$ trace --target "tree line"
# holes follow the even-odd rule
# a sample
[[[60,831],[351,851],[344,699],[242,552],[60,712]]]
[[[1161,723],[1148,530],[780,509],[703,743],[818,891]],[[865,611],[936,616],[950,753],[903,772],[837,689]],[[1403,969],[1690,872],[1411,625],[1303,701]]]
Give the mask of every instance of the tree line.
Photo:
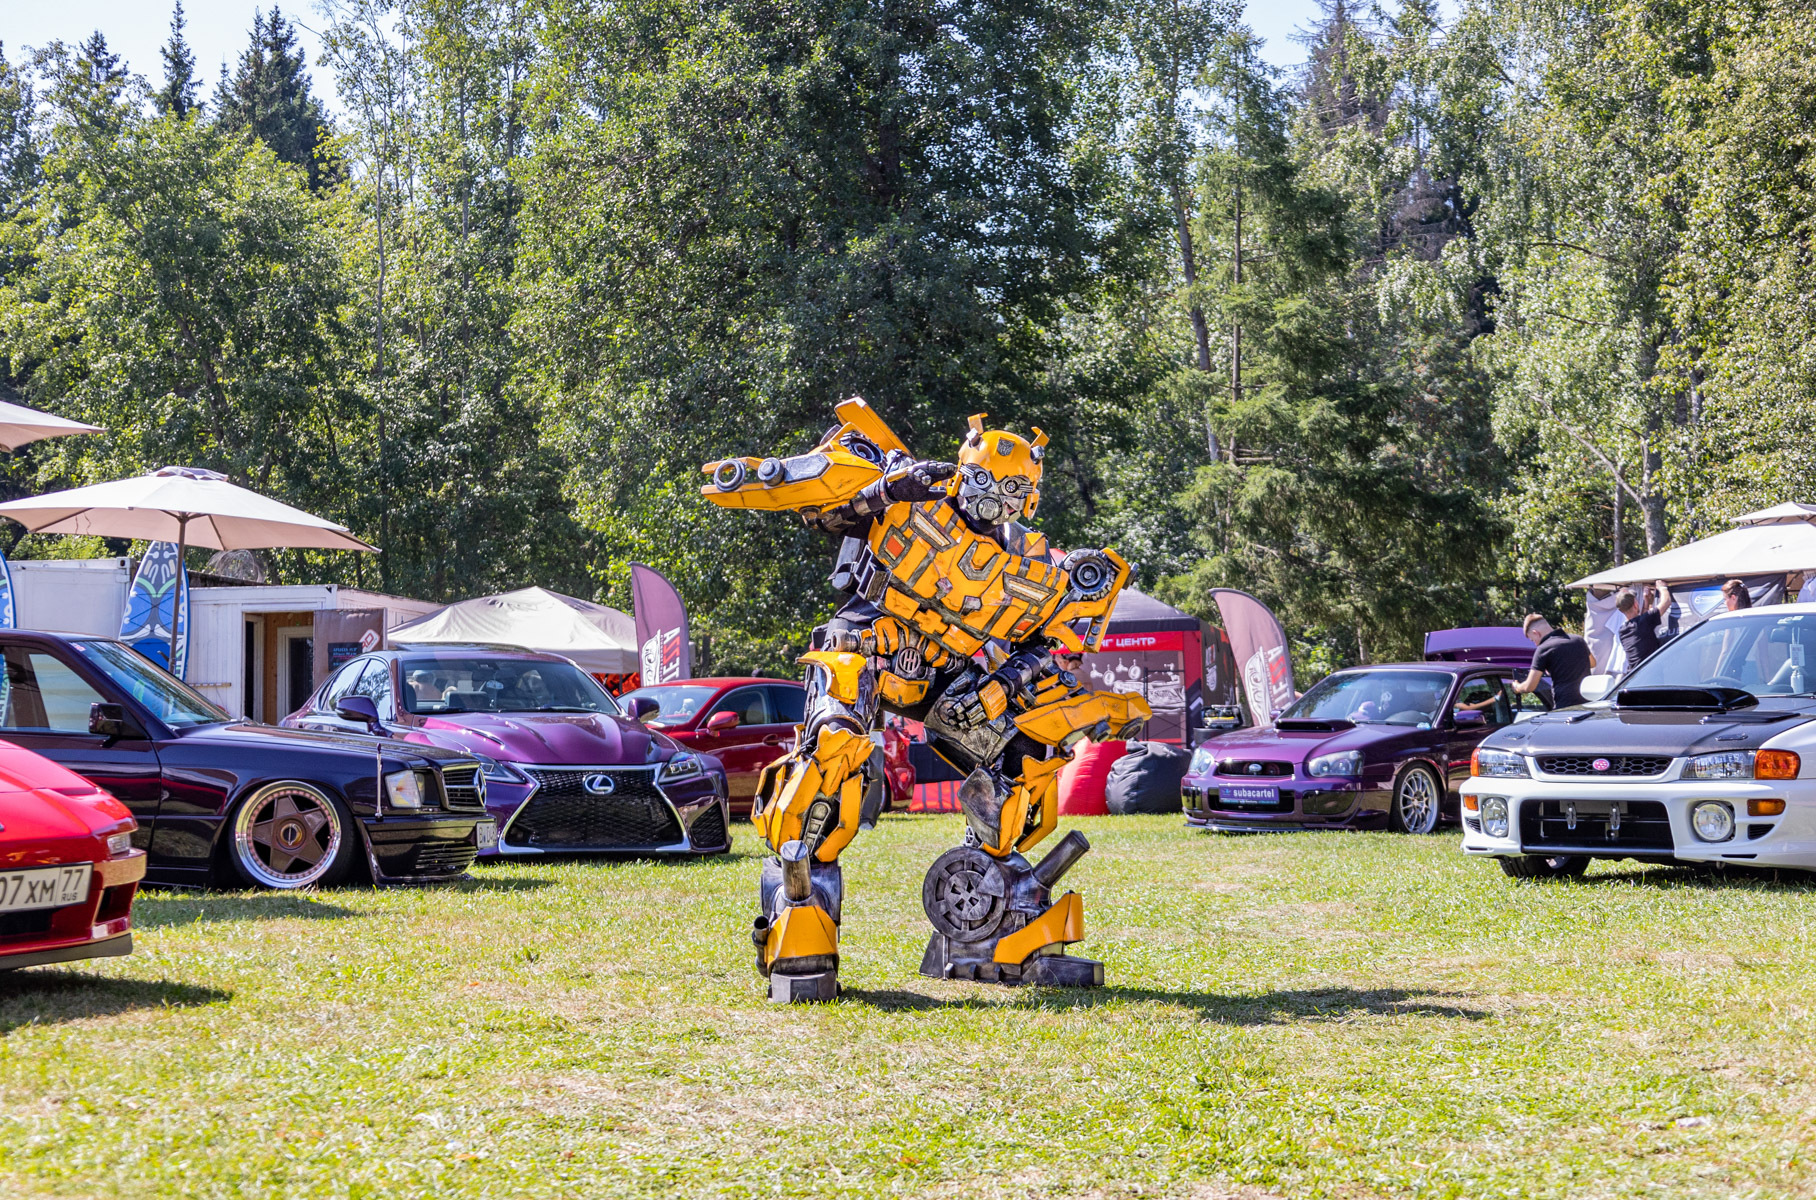
[[[828,546],[781,518],[715,510],[696,499],[705,460],[799,450],[817,438],[838,399],[861,393],[924,455],[950,456],[970,412],[1053,436],[1039,521],[1057,545],[1112,544],[1139,564],[1139,585],[1201,614],[1214,585],[1253,590],[1282,612],[1307,669],[1414,655],[1425,629],[1575,609],[1560,585],[1591,570],[1721,530],[1737,512],[1800,495],[1815,385],[1810,130],[1816,128],[1816,31],[1789,0],[1470,0],[1446,23],[1433,0],[1367,7],[1331,0],[1304,34],[1307,65],[1285,74],[1264,64],[1236,0],[668,0],[332,0],[322,11],[324,106],[288,19],[261,13],[236,69],[204,88],[177,7],[155,81],[130,72],[98,33],[75,45],[0,49],[0,387],[8,397],[108,427],[108,435],[36,444],[0,466],[14,496],[188,462],[337,520],[384,548],[379,557],[277,554],[275,572],[447,600],[533,583],[626,604],[629,560],[664,569],[690,601],[716,670],[785,669],[827,607]],[[101,549],[21,537],[14,556]]]

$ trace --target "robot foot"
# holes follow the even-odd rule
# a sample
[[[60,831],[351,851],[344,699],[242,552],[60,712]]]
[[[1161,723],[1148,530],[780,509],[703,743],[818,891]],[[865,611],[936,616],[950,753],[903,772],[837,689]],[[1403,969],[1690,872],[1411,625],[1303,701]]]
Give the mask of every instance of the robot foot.
[[[807,1003],[826,1002],[837,998],[840,990],[836,969],[800,974],[785,974],[780,971],[773,971],[769,977],[769,999],[779,1003]]]
[[[930,938],[920,969],[921,974],[932,978],[963,979],[1010,985],[1022,984],[1035,986],[1084,988],[1102,986],[1105,979],[1103,962],[1054,952],[1038,954],[1022,963],[998,963],[994,957],[994,943],[978,944],[956,943],[935,932]]]

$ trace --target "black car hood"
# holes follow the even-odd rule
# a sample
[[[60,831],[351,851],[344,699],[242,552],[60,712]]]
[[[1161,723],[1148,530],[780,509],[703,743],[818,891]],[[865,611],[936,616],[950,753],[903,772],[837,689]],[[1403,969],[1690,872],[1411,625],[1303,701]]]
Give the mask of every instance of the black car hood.
[[[227,746],[250,750],[310,752],[356,753],[368,759],[381,750],[387,757],[444,764],[457,761],[472,761],[472,755],[428,745],[401,742],[396,739],[292,729],[249,722],[201,726],[179,732],[182,743]]]
[[[1572,754],[1683,755],[1758,748],[1774,737],[1816,717],[1816,704],[1804,699],[1768,698],[1757,707],[1720,712],[1641,710],[1615,708],[1562,710],[1507,727],[1484,741],[1484,746],[1532,754]]]

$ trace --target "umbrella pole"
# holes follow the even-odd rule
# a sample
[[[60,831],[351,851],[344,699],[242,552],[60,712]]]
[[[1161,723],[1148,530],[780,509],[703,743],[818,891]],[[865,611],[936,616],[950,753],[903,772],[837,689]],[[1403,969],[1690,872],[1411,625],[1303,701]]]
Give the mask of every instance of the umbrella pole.
[[[176,563],[175,585],[173,599],[171,634],[167,664],[171,673],[179,678],[177,659],[177,647],[182,618],[182,608],[186,586],[186,574],[184,560],[186,549],[187,515],[179,515],[179,536]]]

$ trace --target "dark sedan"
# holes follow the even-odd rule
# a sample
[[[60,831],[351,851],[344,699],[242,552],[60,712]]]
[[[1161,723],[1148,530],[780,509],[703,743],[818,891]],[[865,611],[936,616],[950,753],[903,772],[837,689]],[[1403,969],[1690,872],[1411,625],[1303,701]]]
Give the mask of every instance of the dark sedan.
[[[148,880],[161,883],[289,888],[330,884],[364,873],[377,883],[434,881],[459,876],[496,837],[496,826],[485,810],[481,765],[472,755],[363,737],[322,735],[238,721],[118,640],[0,629],[0,652],[5,659],[4,694],[0,696],[0,737],[58,762],[121,800],[138,822],[133,845],[148,851]]]
[[[1182,784],[1187,823],[1226,832],[1292,829],[1389,829],[1420,834],[1433,832],[1441,820],[1456,818],[1456,791],[1468,777],[1471,752],[1486,735],[1513,722],[1520,709],[1541,706],[1536,696],[1514,696],[1510,685],[1524,674],[1511,666],[1464,662],[1425,663],[1348,669],[1328,675],[1285,711],[1272,727],[1246,728],[1215,736],[1197,748]]]

